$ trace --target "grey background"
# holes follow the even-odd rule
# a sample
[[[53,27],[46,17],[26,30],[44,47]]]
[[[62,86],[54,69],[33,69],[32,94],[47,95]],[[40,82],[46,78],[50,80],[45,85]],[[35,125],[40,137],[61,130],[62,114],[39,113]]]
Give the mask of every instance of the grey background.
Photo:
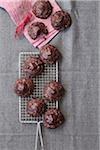
[[[61,33],[51,42],[59,48],[63,56],[62,62],[60,64],[59,69],[59,73],[60,79],[64,86],[67,92],[63,100],[60,104],[60,107],[65,116],[66,120],[63,126],[55,130],[42,129],[43,131],[43,136],[45,143],[45,150],[99,150],[99,41],[99,30],[98,26],[99,22],[99,2],[94,1],[84,2],[85,1],[77,2],[70,2],[58,1],[63,8],[72,12],[73,22],[73,26],[67,31]],[[18,97],[14,94],[13,89],[13,85],[15,81],[18,77],[18,56],[19,52],[24,51],[37,51],[37,49],[33,48],[29,42],[25,38],[21,40],[17,40],[14,38],[15,26],[11,20],[8,14],[2,9],[0,9],[0,150],[30,150],[34,149],[35,133],[36,129],[36,125],[32,124],[23,124],[19,123],[18,118]]]

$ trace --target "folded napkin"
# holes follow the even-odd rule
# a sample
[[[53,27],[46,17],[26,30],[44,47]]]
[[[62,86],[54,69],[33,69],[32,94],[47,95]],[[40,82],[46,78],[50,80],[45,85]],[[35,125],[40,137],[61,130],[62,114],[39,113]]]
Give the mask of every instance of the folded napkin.
[[[54,37],[60,32],[56,30],[52,27],[51,22],[51,17],[50,17],[46,19],[41,19],[36,17],[32,12],[32,7],[37,0],[32,1],[32,0],[12,0],[8,1],[8,0],[3,1],[5,0],[0,0],[0,7],[4,8],[9,14],[14,23],[17,25],[16,34],[16,35],[20,35],[23,32],[25,36],[34,47],[36,47],[40,48],[46,44],[54,38]],[[47,27],[49,32],[48,35],[43,35],[38,38],[35,40],[31,39],[31,38],[28,34],[27,29],[30,24],[31,23],[33,22],[43,22]],[[51,4],[53,7],[53,13],[55,13],[57,11],[61,10],[61,9],[55,0],[49,0]]]

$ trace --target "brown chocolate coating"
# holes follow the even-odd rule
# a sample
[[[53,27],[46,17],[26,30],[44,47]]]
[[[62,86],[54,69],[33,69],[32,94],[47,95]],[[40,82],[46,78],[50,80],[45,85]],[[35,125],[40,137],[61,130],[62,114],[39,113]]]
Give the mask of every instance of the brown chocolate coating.
[[[44,121],[44,125],[45,127],[53,129],[59,127],[62,123],[63,125],[64,120],[64,116],[63,115],[60,111],[60,110],[52,108],[52,109],[47,110],[46,114],[45,112]]]
[[[27,78],[23,78],[19,79],[16,81],[14,89],[16,94],[19,96],[23,97],[27,97],[31,95],[32,94],[34,89],[34,85],[32,80]]]
[[[62,30],[66,28],[70,27],[72,22],[70,14],[67,12],[61,11],[57,11],[56,13],[52,15],[51,19],[51,23],[54,28],[54,29],[58,30]]]
[[[37,0],[39,1],[35,2],[34,7],[33,5],[32,11],[35,15],[37,17],[42,19],[46,19],[51,15],[53,8],[50,2],[48,1],[43,0],[45,1],[42,0]]]
[[[44,34],[47,35],[48,33],[47,27],[46,27],[44,23],[40,22],[36,22],[31,24],[30,24],[28,28],[28,33],[30,37],[34,40],[38,38],[39,36]]]
[[[44,70],[44,64],[41,60],[40,58],[34,57],[32,57],[32,56],[28,58],[25,62],[24,66],[23,67],[23,71],[27,73],[26,74],[30,77],[34,77],[41,74]]]
[[[43,46],[41,49],[40,57],[43,62],[49,64],[47,63],[51,64],[55,63],[59,58],[60,57],[60,53],[56,47],[52,45],[48,44],[48,45]]]
[[[61,99],[64,94],[64,89],[62,85],[58,82],[53,81],[51,82],[47,85],[46,86],[44,89],[44,95],[47,101],[54,101],[61,100]]]
[[[43,115],[46,109],[46,105],[43,99],[32,99],[32,100],[28,102],[27,107],[27,113],[35,117],[38,117],[42,115],[42,113]]]

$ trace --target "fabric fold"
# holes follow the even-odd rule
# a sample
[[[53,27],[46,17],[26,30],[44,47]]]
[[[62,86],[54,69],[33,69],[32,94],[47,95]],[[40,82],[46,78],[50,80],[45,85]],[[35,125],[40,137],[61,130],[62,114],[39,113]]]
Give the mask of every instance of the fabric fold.
[[[36,17],[32,12],[32,7],[37,0],[31,1],[33,0],[17,0],[19,1],[14,0],[8,1],[9,0],[2,1],[4,0],[0,0],[0,7],[4,8],[8,13],[15,24],[17,25],[16,32],[15,34],[20,36],[22,33],[22,31],[25,36],[34,47],[38,47],[39,48],[44,45],[51,41],[59,32],[60,31],[54,30],[54,29],[51,24],[51,17],[50,17],[46,19],[41,19]],[[35,40],[31,39],[28,34],[27,28],[30,23],[32,23],[33,22],[42,22],[47,26],[49,34],[45,36],[46,35],[41,36]],[[53,6],[53,10],[52,14],[56,12],[57,11],[61,10],[60,6],[58,4],[55,0],[49,0],[52,6]],[[28,17],[28,14],[32,14],[33,16],[31,20],[31,17],[29,18]],[[28,18],[30,20],[27,20],[27,18]],[[26,24],[25,22],[26,20]]]

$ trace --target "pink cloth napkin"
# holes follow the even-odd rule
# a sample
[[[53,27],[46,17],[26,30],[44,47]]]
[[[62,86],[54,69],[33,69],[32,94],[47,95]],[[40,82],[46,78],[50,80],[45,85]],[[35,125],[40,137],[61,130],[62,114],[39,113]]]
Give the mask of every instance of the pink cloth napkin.
[[[9,14],[11,18],[18,27],[21,25],[22,27],[21,22],[22,24],[25,19],[25,22],[22,28],[23,28],[24,31],[23,32],[25,36],[34,47],[36,47],[40,48],[46,44],[54,38],[59,32],[60,31],[54,30],[54,29],[51,24],[51,17],[50,17],[46,19],[40,19],[35,16],[32,12],[32,8],[33,4],[38,0],[10,0],[11,1],[5,0],[0,0],[0,7],[4,8]],[[38,22],[36,21],[42,22],[47,26],[49,33],[48,35],[44,35],[40,37],[35,40],[31,39],[29,35],[28,34],[27,29],[30,24],[30,23],[34,22]],[[55,0],[49,0],[51,4],[53,7],[53,13],[55,13],[57,11],[61,10],[61,9]],[[30,20],[26,21],[26,16],[29,14],[30,17],[27,18]]]

